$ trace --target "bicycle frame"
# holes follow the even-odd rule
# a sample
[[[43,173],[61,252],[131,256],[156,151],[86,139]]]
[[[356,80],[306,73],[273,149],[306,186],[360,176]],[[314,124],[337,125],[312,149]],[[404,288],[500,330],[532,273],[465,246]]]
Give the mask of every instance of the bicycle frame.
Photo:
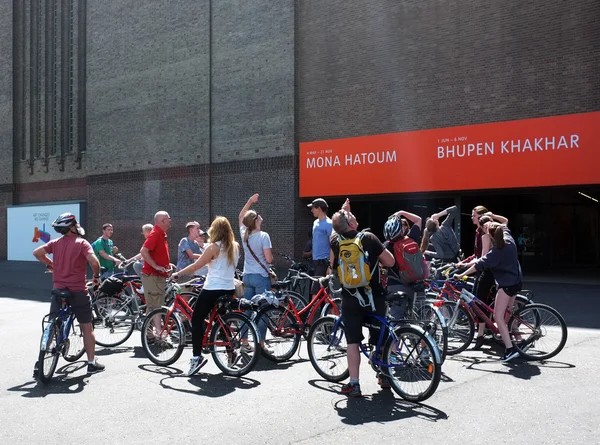
[[[216,305],[210,312],[208,321],[204,320],[206,326],[202,342],[202,347],[219,346],[230,347],[230,336],[229,329],[227,329],[218,313]],[[165,328],[167,328],[166,333],[169,336],[174,325],[169,323],[172,316],[178,317],[181,313],[190,323],[192,322],[193,310],[191,307],[179,293],[176,293],[175,299],[169,308],[165,317],[165,322],[160,332],[161,338],[165,332]],[[210,333],[215,322],[218,322],[226,336],[226,341],[216,341],[211,343],[208,341]]]
[[[298,323],[302,328],[305,326],[310,326],[319,307],[325,303],[329,303],[334,309],[334,315],[339,315],[339,310],[336,305],[327,292],[325,287],[321,287],[319,291],[312,299],[307,306],[305,306],[302,310],[298,311],[294,303],[290,299],[286,308],[286,312],[293,312],[294,317]],[[302,318],[308,311],[308,316],[305,323],[301,322]]]
[[[387,319],[374,313],[370,312],[364,314],[365,317],[373,319],[381,325],[363,321],[363,326],[369,328],[374,329],[379,331],[379,335],[375,346],[375,350],[370,349],[365,343],[359,343],[359,348],[363,355],[373,364],[381,368],[387,368],[399,366],[397,364],[384,363],[379,359],[383,348],[385,346],[384,341],[386,334],[391,336],[397,348],[399,349],[400,341],[395,332],[394,326],[390,325]],[[419,340],[411,348],[402,339],[402,344],[410,351],[407,356],[412,356],[421,340],[428,334],[424,330]],[[341,317],[337,317],[332,334],[332,340],[328,346],[335,346],[332,342],[337,338],[336,334],[342,321]],[[434,351],[436,355],[437,362],[440,363],[441,361],[439,350],[435,347]],[[433,365],[429,364],[428,372],[433,372]],[[436,344],[432,340],[432,344]]]
[[[58,346],[62,344],[68,337],[74,317],[70,306],[63,299],[62,306],[58,314],[53,320],[48,323],[44,329],[40,350],[45,351],[47,350],[47,345],[50,335],[50,331],[56,323],[58,319],[61,323],[61,327],[58,338],[56,340]]]

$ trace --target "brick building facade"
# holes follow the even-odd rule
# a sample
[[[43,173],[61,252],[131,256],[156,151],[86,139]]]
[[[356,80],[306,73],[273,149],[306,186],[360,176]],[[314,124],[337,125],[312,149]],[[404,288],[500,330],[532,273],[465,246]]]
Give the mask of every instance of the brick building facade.
[[[55,3],[55,9],[38,0],[13,1],[0,4],[0,152],[5,161],[0,164],[0,233],[6,233],[6,205],[78,199],[87,201],[87,231],[95,237],[106,220],[115,224],[115,241],[126,254],[137,252],[140,242],[139,227],[161,208],[173,215],[172,241],[183,235],[185,221],[196,218],[205,227],[214,215],[224,215],[234,221],[250,193],[261,193],[260,210],[276,250],[299,255],[312,219],[298,193],[298,142],[302,142],[600,110],[600,24],[600,3],[595,0],[572,2],[549,0],[542,9],[537,3],[441,0],[364,2],[356,0],[301,1],[235,0],[116,2],[104,0]],[[0,239],[0,258],[6,258],[6,239]]]

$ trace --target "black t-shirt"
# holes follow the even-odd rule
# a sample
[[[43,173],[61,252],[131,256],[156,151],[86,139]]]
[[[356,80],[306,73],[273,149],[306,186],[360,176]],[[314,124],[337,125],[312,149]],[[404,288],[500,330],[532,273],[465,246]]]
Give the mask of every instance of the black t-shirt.
[[[364,232],[364,235],[362,239],[362,244],[366,254],[368,254],[368,261],[371,273],[370,287],[374,296],[381,296],[385,294],[385,290],[381,283],[379,265],[379,257],[385,248],[377,236],[369,232]],[[334,267],[337,267],[338,263],[339,247],[339,239],[337,234],[334,234],[331,238],[331,248],[335,256]],[[343,239],[350,239],[355,238],[358,232],[356,231],[352,231],[342,234]],[[349,294],[350,293],[343,288],[343,293]]]

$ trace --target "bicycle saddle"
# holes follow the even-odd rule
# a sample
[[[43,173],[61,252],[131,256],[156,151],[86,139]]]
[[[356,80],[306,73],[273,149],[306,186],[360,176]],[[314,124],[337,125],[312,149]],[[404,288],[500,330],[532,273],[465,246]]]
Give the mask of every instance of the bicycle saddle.
[[[51,292],[52,295],[58,297],[59,297],[62,299],[66,299],[73,296],[72,292],[68,291],[70,290],[57,289],[53,289]]]
[[[291,282],[290,280],[285,280],[281,281],[278,281],[271,283],[271,288],[274,289],[280,289],[289,287],[289,286]]]
[[[385,297],[386,302],[392,303],[393,302],[402,302],[411,297],[412,296],[407,293],[402,291],[396,291],[398,292],[394,292],[386,294]]]

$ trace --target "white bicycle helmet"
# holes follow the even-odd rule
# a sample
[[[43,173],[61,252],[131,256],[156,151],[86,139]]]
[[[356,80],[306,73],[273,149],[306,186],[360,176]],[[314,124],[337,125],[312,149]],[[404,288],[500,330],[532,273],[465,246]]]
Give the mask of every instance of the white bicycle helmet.
[[[52,226],[57,233],[63,234],[67,233],[71,227],[78,225],[75,215],[71,213],[65,213],[58,216],[52,224]]]

